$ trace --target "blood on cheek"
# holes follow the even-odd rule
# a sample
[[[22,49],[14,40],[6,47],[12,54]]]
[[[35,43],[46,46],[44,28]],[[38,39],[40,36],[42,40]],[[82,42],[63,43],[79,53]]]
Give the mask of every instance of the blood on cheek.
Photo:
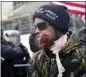
[[[42,34],[39,38],[40,43],[47,43],[48,39],[48,36],[44,34]]]

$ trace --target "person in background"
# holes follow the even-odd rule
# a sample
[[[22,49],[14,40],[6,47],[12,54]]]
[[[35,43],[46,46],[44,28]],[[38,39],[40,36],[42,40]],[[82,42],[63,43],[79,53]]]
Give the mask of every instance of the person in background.
[[[7,36],[6,37],[3,33],[3,30],[1,33],[1,62],[2,60],[1,65],[1,69],[2,73],[1,71],[1,77],[15,77],[16,75],[16,77],[20,75],[17,75],[18,71],[17,69],[16,71],[16,67],[15,69],[14,64],[28,63],[30,59],[30,57],[27,50],[25,46],[23,46],[20,42],[20,36],[18,32],[19,31],[16,31],[10,34],[12,35],[7,34],[9,35]],[[21,77],[25,76],[26,77],[27,75],[26,66],[23,70],[23,73],[25,74],[21,75]]]

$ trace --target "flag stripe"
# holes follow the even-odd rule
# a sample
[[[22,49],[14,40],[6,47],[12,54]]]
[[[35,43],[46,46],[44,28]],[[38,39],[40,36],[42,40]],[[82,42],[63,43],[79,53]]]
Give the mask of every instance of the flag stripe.
[[[85,13],[85,8],[83,8],[72,6],[64,4],[60,2],[50,2],[53,4],[63,5],[67,7],[68,9],[80,11],[84,13]]]
[[[71,3],[76,3],[86,5],[85,2],[86,1],[80,1],[76,2],[78,1],[74,1],[72,2],[71,0]],[[68,2],[69,2],[69,1],[68,0]]]
[[[68,8],[68,12],[73,13],[71,14],[75,14],[81,17],[84,23],[85,23],[86,14],[85,10],[86,12],[86,6],[85,1],[83,2],[76,2],[78,1],[74,2],[64,1],[63,2],[59,1],[57,2],[49,2],[52,4],[62,5],[67,7]]]
[[[72,10],[68,9],[68,11],[72,13],[82,15],[80,16],[86,15],[86,13],[84,12],[79,11],[75,10]]]
[[[76,3],[69,2],[63,1],[59,1],[62,3],[68,5],[77,7],[86,8],[86,5],[82,4],[77,4],[80,2]]]

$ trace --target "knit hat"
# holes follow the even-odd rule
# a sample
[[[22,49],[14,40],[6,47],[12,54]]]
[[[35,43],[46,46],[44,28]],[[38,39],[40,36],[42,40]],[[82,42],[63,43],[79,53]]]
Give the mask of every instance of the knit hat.
[[[44,5],[37,9],[34,14],[33,16],[33,20],[34,19],[37,17],[42,19],[46,21],[52,26],[57,29],[59,29],[64,32],[67,32],[69,27],[68,28],[69,20],[70,18],[68,13],[67,12],[67,8],[66,7],[61,5],[47,4],[48,5]]]

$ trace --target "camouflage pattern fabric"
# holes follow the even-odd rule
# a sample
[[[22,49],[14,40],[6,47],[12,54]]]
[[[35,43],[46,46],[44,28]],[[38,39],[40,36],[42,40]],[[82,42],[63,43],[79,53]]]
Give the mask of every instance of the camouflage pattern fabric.
[[[72,35],[70,39],[68,41],[67,47],[64,49],[62,54],[60,54],[60,58],[62,62],[63,65],[67,71],[64,71],[66,72],[70,72],[68,71],[73,72],[79,68],[83,65],[84,66],[86,66],[85,62],[86,64],[86,54],[83,54],[86,52],[85,49],[84,44],[83,44],[78,40],[76,39],[75,35]],[[30,72],[28,73],[31,74],[27,76],[31,77],[56,77],[58,74],[58,67],[57,67],[55,58],[49,58],[46,54],[44,50],[41,50],[39,51],[34,54],[34,58],[32,59]],[[66,63],[67,57],[68,59],[69,57],[69,61],[67,61],[69,63]],[[64,76],[62,77],[68,77],[65,75],[65,72],[64,74]],[[69,70],[68,68],[69,66]],[[67,68],[66,67],[67,66]]]

